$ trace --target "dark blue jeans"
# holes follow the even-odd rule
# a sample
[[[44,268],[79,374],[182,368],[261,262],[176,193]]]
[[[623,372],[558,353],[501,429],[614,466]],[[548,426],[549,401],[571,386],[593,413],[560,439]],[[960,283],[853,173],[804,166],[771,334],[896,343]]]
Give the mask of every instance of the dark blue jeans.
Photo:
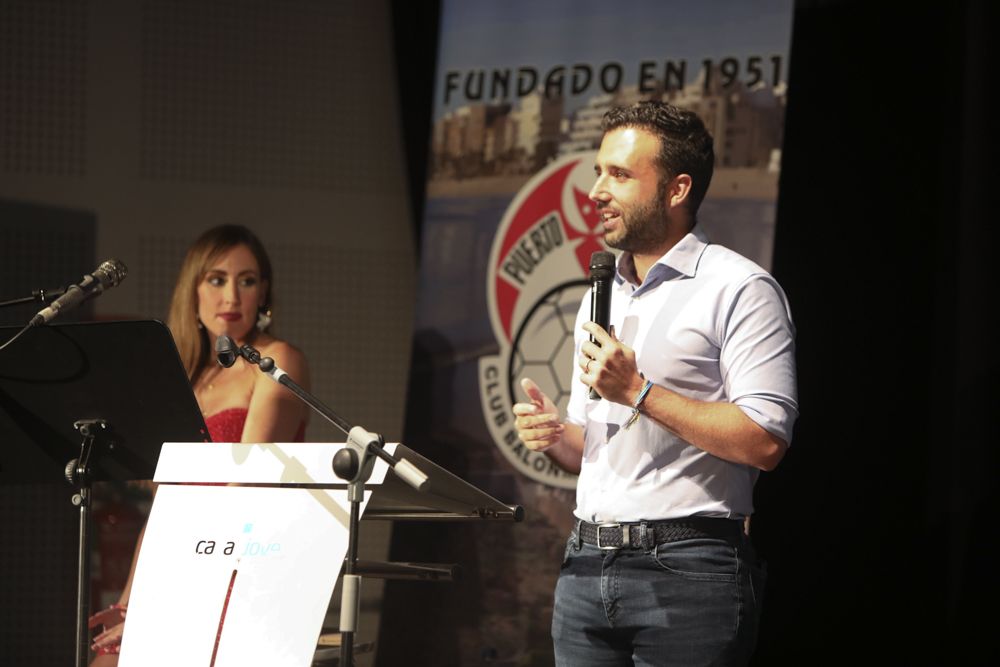
[[[609,666],[664,666],[677,667],[746,665],[755,645],[765,574],[746,537],[735,544],[722,539],[692,539],[663,544],[650,550],[630,549],[603,552],[595,546],[578,544],[575,530],[567,543],[564,560],[556,589],[552,631],[557,665],[562,667]]]

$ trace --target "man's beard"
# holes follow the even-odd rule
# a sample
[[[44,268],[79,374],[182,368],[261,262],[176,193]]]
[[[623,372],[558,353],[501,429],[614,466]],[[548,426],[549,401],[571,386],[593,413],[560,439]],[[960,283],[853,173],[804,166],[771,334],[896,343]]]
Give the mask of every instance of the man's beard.
[[[620,234],[614,238],[606,234],[604,239],[607,246],[617,249],[627,251],[633,254],[649,254],[659,249],[667,235],[668,228],[666,203],[666,183],[661,181],[657,186],[655,197],[650,201],[644,203],[626,212],[623,208],[619,230]]]

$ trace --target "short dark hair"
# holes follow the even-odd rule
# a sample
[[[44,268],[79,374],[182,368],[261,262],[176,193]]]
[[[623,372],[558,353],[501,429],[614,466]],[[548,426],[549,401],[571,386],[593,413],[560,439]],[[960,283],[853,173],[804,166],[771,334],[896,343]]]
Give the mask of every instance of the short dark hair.
[[[664,182],[679,174],[684,173],[691,175],[690,213],[695,215],[708,189],[712,176],[714,165],[713,139],[697,114],[662,101],[642,101],[629,106],[612,107],[603,115],[602,130],[606,133],[617,128],[632,127],[646,130],[658,137],[661,146],[656,160]]]

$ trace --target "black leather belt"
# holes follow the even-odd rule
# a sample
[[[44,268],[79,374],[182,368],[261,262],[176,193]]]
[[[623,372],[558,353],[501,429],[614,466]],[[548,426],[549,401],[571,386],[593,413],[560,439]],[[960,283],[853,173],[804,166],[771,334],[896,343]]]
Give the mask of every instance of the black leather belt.
[[[579,520],[577,527],[579,538],[582,543],[596,546],[603,550],[634,549],[650,549],[660,544],[690,539],[705,538],[723,539],[734,542],[739,540],[743,529],[743,521],[709,517],[689,517],[689,518],[630,523],[590,523]]]

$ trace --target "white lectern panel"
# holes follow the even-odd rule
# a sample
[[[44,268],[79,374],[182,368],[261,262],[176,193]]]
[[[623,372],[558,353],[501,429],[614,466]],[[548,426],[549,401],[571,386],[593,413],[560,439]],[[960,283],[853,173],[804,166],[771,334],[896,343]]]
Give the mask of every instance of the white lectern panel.
[[[159,488],[146,529],[134,581],[120,660],[122,667],[146,667],[203,664],[218,667],[254,665],[310,666],[327,607],[347,550],[349,509],[345,490],[185,485],[164,485]],[[196,444],[203,454],[221,446]],[[276,453],[261,451],[268,458]]]

